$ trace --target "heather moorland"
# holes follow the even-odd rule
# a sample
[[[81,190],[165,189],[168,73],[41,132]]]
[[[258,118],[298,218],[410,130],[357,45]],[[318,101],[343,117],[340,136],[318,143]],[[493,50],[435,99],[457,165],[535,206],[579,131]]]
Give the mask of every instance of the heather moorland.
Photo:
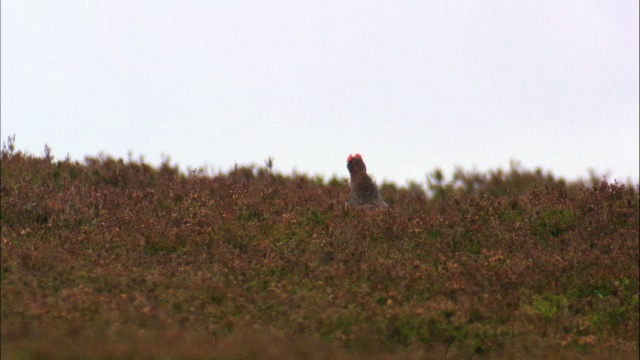
[[[639,187],[595,177],[587,181],[568,182],[542,170],[526,170],[518,166],[482,173],[460,169],[448,178],[437,169],[430,172],[424,184],[381,184],[380,192],[391,209],[366,211],[343,207],[350,191],[347,179],[272,172],[272,158],[261,165],[238,166],[226,172],[182,171],[167,160],[156,168],[141,160],[112,158],[108,156],[87,157],[84,162],[54,159],[49,147],[41,157],[17,151],[12,138],[3,146],[1,162],[1,343],[3,359],[137,358],[142,359],[294,359],[551,358],[637,358],[639,342]]]

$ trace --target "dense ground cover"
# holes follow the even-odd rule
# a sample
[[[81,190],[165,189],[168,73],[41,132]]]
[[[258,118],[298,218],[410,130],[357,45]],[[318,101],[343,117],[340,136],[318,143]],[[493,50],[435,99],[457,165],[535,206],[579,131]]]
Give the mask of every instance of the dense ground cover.
[[[637,187],[604,182],[589,184],[567,183],[543,172],[514,169],[483,174],[460,171],[449,182],[436,170],[429,179],[428,191],[415,184],[405,188],[385,183],[380,190],[393,211],[362,211],[342,208],[350,190],[344,180],[272,173],[268,167],[239,167],[218,175],[183,174],[167,162],[157,169],[139,161],[125,161],[108,157],[90,158],[82,163],[29,155],[4,147],[1,162],[1,318],[2,358],[449,358],[495,357],[518,358],[561,357],[636,358],[638,354],[639,320],[639,199]]]

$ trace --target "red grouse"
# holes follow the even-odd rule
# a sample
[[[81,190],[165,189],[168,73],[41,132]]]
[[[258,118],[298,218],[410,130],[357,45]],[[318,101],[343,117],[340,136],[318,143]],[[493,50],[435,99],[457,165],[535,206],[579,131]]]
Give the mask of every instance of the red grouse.
[[[350,181],[351,189],[350,196],[345,205],[361,208],[389,208],[382,198],[376,186],[367,173],[365,164],[360,154],[356,154],[354,155],[349,155],[347,162],[347,167],[350,173]]]

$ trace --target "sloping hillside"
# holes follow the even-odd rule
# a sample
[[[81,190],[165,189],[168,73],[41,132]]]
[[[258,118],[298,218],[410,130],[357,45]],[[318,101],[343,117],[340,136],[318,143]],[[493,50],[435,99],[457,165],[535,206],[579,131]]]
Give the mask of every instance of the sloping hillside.
[[[1,332],[3,358],[305,358],[467,358],[475,356],[527,358],[588,356],[634,358],[638,355],[639,321],[639,198],[637,188],[604,182],[590,186],[568,183],[543,172],[517,169],[486,174],[458,172],[449,183],[435,170],[428,188],[383,184],[380,190],[392,211],[363,211],[342,208],[350,190],[345,180],[272,173],[267,167],[240,167],[219,175],[183,174],[167,163],[156,169],[144,163],[101,157],[81,163],[41,158],[4,148],[1,163],[1,225],[2,229]]]

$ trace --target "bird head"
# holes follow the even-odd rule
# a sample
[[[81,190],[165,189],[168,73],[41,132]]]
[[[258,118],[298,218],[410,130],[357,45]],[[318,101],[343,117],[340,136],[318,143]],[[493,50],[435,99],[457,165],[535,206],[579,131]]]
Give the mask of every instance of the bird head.
[[[362,172],[366,173],[366,167],[362,158],[360,154],[350,155],[352,154],[350,154],[347,160],[347,167],[350,173],[358,172]]]

